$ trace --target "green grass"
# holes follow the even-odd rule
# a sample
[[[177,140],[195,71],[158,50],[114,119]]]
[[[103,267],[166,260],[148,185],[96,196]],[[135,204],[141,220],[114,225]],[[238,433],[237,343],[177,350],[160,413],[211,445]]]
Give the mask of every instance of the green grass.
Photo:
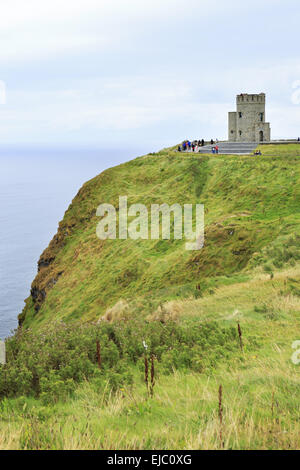
[[[167,149],[153,155],[145,156],[106,171],[83,186],[68,209],[55,237],[40,258],[44,263],[33,283],[35,298],[30,297],[20,318],[24,333],[10,340],[9,364],[0,372],[0,448],[7,449],[235,449],[300,449],[299,367],[291,361],[293,341],[300,340],[300,149],[299,144],[261,146],[263,156],[186,156]],[[127,195],[129,203],[201,203],[205,204],[205,247],[197,253],[184,250],[184,241],[118,240],[100,241],[96,236],[96,207],[105,201],[117,205],[119,195]],[[145,338],[155,355],[156,381],[152,398],[146,393],[142,342]],[[100,334],[103,351],[103,372],[97,374],[95,334]],[[218,389],[221,384],[223,388],[223,439],[221,443],[218,411]],[[237,324],[241,325],[244,350],[240,351]],[[62,330],[53,330],[52,324],[61,320],[65,322]]]
[[[148,398],[142,379],[142,372],[134,374],[134,386],[124,386],[115,394],[97,390],[91,381],[83,383],[67,401],[47,406],[37,399],[23,397],[2,401],[0,432],[1,449],[171,449],[226,449],[299,449],[299,415],[300,409],[298,372],[285,355],[281,348],[277,347],[271,358],[263,352],[251,355],[246,353],[243,365],[229,364],[218,369],[209,375],[176,371],[170,375],[162,375],[157,380],[153,398]],[[223,442],[219,440],[218,389],[221,383],[223,387]]]
[[[57,235],[40,258],[49,262],[49,266],[42,266],[32,285],[38,293],[36,300],[29,298],[21,318],[25,326],[33,327],[58,317],[67,321],[72,319],[89,320],[99,318],[121,298],[130,302],[139,299],[142,304],[149,297],[158,305],[161,301],[190,296],[199,282],[205,285],[220,284],[224,278],[241,274],[270,258],[265,253],[267,249],[273,249],[300,231],[300,170],[297,144],[275,147],[282,155],[257,158],[241,156],[182,156],[172,151],[164,150],[158,154],[142,157],[104,172],[84,185],[74,199],[61,223]],[[128,195],[128,203],[142,203],[149,207],[153,203],[203,203],[205,207],[205,248],[198,252],[189,252],[184,249],[185,240],[114,240],[100,241],[96,236],[96,226],[100,219],[94,215],[99,204],[105,202],[118,206],[119,195]],[[294,245],[295,253],[300,253],[299,239]],[[269,147],[263,146],[266,153]],[[283,260],[282,267],[288,264]]]

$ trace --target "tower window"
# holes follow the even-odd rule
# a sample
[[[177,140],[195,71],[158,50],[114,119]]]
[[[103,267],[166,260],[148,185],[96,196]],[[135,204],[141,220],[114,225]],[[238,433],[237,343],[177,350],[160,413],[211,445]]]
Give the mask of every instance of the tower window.
[[[242,118],[242,112],[239,112],[239,118]]]
[[[264,117],[264,113],[260,113],[260,121],[263,122]]]
[[[240,137],[242,135],[242,131],[240,129],[239,133]]]

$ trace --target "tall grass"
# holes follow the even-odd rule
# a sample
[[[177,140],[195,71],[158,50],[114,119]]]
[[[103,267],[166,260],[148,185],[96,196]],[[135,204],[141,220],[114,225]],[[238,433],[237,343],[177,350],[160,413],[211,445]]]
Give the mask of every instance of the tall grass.
[[[82,384],[73,399],[65,403],[59,403],[51,409],[46,408],[39,402],[23,398],[8,403],[2,414],[0,430],[0,448],[5,449],[21,448],[26,449],[218,449],[300,449],[299,403],[296,391],[297,379],[292,370],[285,373],[289,381],[281,380],[281,368],[285,365],[280,360],[275,368],[273,363],[261,362],[257,368],[254,360],[247,371],[236,370],[230,371],[222,370],[215,376],[202,376],[177,372],[167,377],[161,377],[156,386],[155,397],[146,400],[143,382],[114,394],[99,393],[88,383]],[[272,414],[270,403],[272,399],[272,387],[274,387],[278,404],[278,414],[276,418]],[[222,378],[222,398],[216,399],[216,392]],[[254,384],[259,384],[254,390]]]

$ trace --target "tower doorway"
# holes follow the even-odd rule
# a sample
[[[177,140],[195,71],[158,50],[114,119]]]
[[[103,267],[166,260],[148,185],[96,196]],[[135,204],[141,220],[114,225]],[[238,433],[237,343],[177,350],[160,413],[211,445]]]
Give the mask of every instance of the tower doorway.
[[[264,134],[263,131],[260,131],[259,134],[259,141],[262,142],[263,142],[264,138]]]

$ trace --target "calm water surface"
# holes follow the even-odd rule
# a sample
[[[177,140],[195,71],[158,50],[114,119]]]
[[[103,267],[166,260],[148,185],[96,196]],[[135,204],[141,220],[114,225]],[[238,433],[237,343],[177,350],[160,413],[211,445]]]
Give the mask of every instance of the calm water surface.
[[[106,168],[128,160],[147,152],[147,149],[123,150],[88,150],[10,149],[0,149],[0,339],[6,338],[17,325],[17,315],[21,312],[24,305],[24,299],[28,297],[31,283],[37,271],[37,262],[41,253],[56,232],[58,224],[71,201],[83,183],[96,175]]]

